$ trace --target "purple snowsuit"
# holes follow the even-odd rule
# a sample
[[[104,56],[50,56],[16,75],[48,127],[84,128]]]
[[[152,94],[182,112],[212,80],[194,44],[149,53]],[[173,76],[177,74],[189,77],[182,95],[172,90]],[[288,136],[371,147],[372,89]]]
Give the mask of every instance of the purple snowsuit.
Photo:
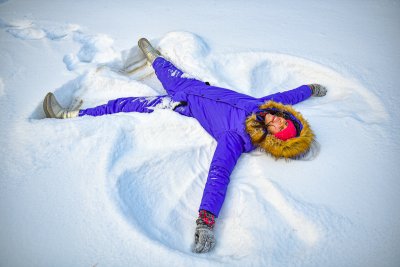
[[[225,197],[231,173],[242,152],[251,152],[255,147],[245,129],[246,118],[257,111],[259,106],[269,100],[292,105],[311,97],[311,91],[309,87],[304,85],[289,91],[277,93],[260,98],[256,98],[227,89],[208,85],[204,82],[192,78],[182,77],[183,73],[170,62],[159,56],[153,63],[153,67],[158,78],[169,95],[154,97],[132,97],[113,100],[104,105],[80,111],[80,116],[87,115],[96,116],[121,112],[152,112],[157,105],[170,100],[182,103],[173,110],[183,115],[196,118],[202,126],[218,143],[212,160],[199,210],[204,209],[218,216]]]

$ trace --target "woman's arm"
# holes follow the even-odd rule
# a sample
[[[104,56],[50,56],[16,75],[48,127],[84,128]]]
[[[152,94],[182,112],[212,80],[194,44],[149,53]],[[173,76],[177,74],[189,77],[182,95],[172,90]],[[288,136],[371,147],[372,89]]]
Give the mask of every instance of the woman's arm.
[[[319,84],[310,84],[308,85],[303,85],[294,89],[287,91],[278,93],[261,98],[259,99],[263,102],[270,100],[284,104],[294,105],[309,98],[311,96],[315,96],[320,97],[325,96],[327,92],[327,88]]]
[[[281,103],[287,105],[294,105],[309,98],[312,94],[312,92],[311,88],[307,85],[303,85],[301,86],[296,88],[288,91],[281,92],[261,98],[259,99],[263,102],[270,100]]]
[[[213,157],[203,195],[202,201],[199,210],[199,216],[196,222],[197,226],[195,232],[195,239],[193,251],[197,253],[205,253],[210,251],[215,245],[215,239],[213,230],[215,221],[214,218],[217,217],[223,204],[230,179],[230,175],[237,161],[244,149],[244,143],[241,137],[235,132],[224,132],[218,139],[218,144]]]
[[[199,210],[207,210],[217,217],[224,201],[231,174],[237,161],[244,150],[244,143],[242,138],[235,132],[228,131],[219,136],[218,140],[218,144],[213,157],[209,171],[208,176]]]

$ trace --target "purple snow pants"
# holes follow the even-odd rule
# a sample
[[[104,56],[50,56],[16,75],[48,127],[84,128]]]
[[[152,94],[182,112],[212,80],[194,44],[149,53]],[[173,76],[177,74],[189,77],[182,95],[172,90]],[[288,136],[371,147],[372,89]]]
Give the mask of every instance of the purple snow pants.
[[[182,77],[183,72],[177,68],[171,63],[162,58],[158,58],[153,62],[153,67],[158,78],[169,95],[145,97],[128,97],[120,98],[108,101],[108,103],[96,107],[79,110],[79,116],[83,116],[87,115],[94,116],[100,116],[108,114],[112,114],[122,112],[131,112],[150,113],[157,109],[171,109],[185,116],[190,116],[188,107],[186,106],[184,102],[174,102],[171,97],[178,89],[186,85],[190,80],[190,83],[205,83],[195,80]]]

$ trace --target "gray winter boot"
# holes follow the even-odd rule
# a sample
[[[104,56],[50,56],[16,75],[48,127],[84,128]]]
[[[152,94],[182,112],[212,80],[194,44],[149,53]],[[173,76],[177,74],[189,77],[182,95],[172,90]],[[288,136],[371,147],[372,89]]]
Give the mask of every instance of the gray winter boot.
[[[60,119],[73,118],[78,116],[79,114],[79,109],[71,110],[66,109],[61,106],[56,99],[53,93],[49,92],[45,97],[43,103],[43,108],[47,118],[55,118]]]
[[[138,45],[146,57],[148,61],[152,64],[156,58],[161,56],[161,53],[152,46],[149,41],[145,38],[141,38],[138,42]]]

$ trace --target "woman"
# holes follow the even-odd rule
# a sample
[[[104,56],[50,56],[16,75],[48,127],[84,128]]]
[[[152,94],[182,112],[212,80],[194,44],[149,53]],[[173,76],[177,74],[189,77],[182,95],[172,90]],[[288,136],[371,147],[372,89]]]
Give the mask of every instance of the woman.
[[[223,88],[216,87],[195,79],[184,77],[183,72],[161,56],[160,52],[153,48],[147,39],[143,38],[137,43],[153,67],[158,78],[169,95],[150,97],[131,97],[115,99],[101,106],[86,109],[69,111],[60,106],[52,93],[47,94],[42,105],[48,118],[70,118],[87,115],[96,116],[121,112],[135,112],[150,113],[159,108],[169,108],[183,115],[196,118],[202,126],[218,143],[213,157],[199,210],[199,216],[196,221],[195,242],[193,251],[199,253],[206,253],[215,246],[215,241],[213,229],[223,203],[232,171],[237,161],[242,153],[251,151],[258,147],[276,158],[301,158],[309,152],[314,140],[314,135],[307,122],[302,116],[290,106],[302,101],[312,96],[323,96],[328,92],[326,88],[318,84],[304,85],[289,91],[266,96],[261,98],[256,98]]]

